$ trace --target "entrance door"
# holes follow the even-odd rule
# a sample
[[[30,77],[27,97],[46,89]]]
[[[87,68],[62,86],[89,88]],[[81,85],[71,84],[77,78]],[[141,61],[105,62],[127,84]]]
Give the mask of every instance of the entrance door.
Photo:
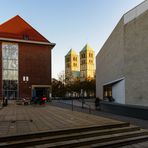
[[[115,102],[125,104],[125,80],[123,79],[121,80],[115,81],[109,84],[103,86],[103,90],[104,98],[109,98],[110,100],[110,98],[114,100]]]
[[[106,98],[112,97],[112,86],[110,85],[105,85],[103,88],[103,97]]]
[[[43,96],[44,94],[47,98],[48,96],[48,88],[39,87],[35,87],[32,91],[33,98],[34,97],[35,97],[39,98]]]

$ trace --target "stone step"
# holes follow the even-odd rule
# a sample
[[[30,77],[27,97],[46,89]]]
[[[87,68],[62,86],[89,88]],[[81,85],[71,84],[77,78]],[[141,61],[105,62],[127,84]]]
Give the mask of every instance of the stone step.
[[[37,138],[46,137],[50,137],[58,135],[68,134],[73,133],[85,132],[90,131],[100,130],[111,129],[116,128],[127,127],[131,124],[124,122],[122,122],[117,124],[113,124],[98,126],[91,126],[81,127],[73,128],[63,129],[55,130],[45,131],[37,132],[26,134],[19,135],[15,135],[11,136],[13,135],[2,137],[0,137],[0,142],[14,141],[18,141],[24,139],[22,140],[29,139]]]
[[[135,137],[129,138],[128,138],[120,140],[116,140],[103,143],[96,144],[90,145],[87,147],[96,148],[118,148],[118,147],[130,145],[139,143],[143,142],[148,141],[148,136],[146,135],[142,136]]]
[[[84,148],[91,147],[101,147],[102,145],[102,148],[112,148],[111,146],[110,142],[112,143],[118,141],[119,141],[118,145],[116,146],[115,144],[115,147],[120,146],[120,141],[126,141],[126,139],[129,143],[126,143],[126,142],[121,145],[122,147],[125,143],[125,145],[130,144],[130,138],[133,142],[131,142],[131,144],[136,143],[143,141],[144,141],[148,140],[148,130],[137,130],[139,131],[130,132],[115,134],[108,135],[102,136],[98,136],[94,137],[86,138],[79,139],[79,138],[71,140],[63,141],[47,144],[41,145],[42,148],[47,148],[45,147],[52,148],[71,148],[75,147],[79,148],[84,147]],[[136,139],[135,141],[133,140]],[[106,145],[109,144],[110,144],[110,145]],[[129,138],[129,142],[128,140]],[[39,146],[40,148],[40,145]],[[114,145],[113,146],[114,148]]]
[[[88,142],[91,138],[92,140],[90,141],[92,141],[97,138],[95,137],[105,138],[109,135],[114,135],[126,133],[136,132],[140,130],[140,128],[135,126],[131,126],[127,127],[120,127],[108,129],[92,131],[85,131],[76,133],[72,133],[59,135],[46,137],[36,138],[29,139],[16,141],[2,142],[0,146],[1,147],[8,147],[6,148],[12,147],[10,148],[17,147],[22,147],[38,145],[43,145],[47,143],[48,145],[48,147],[52,147],[56,145],[59,145],[63,147],[67,145],[67,143],[69,148],[69,142],[71,143],[70,147],[74,144],[78,143],[77,144],[79,145],[79,141],[81,141],[80,143],[84,143],[81,145],[85,145],[85,142],[86,144],[88,139]],[[65,145],[61,145],[61,143],[63,144]],[[83,141],[84,139],[84,142],[81,142]]]

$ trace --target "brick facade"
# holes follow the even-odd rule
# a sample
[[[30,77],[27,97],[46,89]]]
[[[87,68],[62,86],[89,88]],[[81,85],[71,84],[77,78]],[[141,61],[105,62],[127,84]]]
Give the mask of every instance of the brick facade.
[[[39,45],[23,43],[20,43],[19,46],[19,88],[20,96],[25,96],[23,95],[31,96],[31,91],[32,85],[51,85],[51,47],[46,45]],[[23,82],[23,76],[27,76],[29,77],[29,81],[27,83]]]
[[[2,98],[2,52],[1,52],[0,53],[0,60],[1,58],[0,63],[0,98]],[[0,52],[1,50],[2,44],[1,40],[0,43]]]

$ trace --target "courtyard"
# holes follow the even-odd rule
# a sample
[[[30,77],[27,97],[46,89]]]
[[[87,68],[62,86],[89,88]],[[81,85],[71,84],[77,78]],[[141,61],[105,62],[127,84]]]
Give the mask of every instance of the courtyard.
[[[21,105],[16,105],[15,101],[11,101],[13,102],[9,102],[8,106],[0,110],[0,136],[9,135],[14,135],[18,134],[31,133],[40,131],[44,131],[62,129],[72,128],[81,127],[93,126],[97,125],[97,126],[113,124],[122,123],[121,121],[114,120],[98,116],[88,114],[80,112],[68,110],[63,108],[56,107],[49,104],[43,105],[44,106],[36,105],[25,105],[27,106]]]
[[[10,99],[7,106],[0,109],[0,147],[11,147],[35,147],[39,148],[44,147],[64,147],[83,147],[87,148],[92,147],[110,146],[113,145],[119,147],[129,145],[130,148],[137,146],[142,148],[147,146],[148,132],[146,129],[142,129],[138,126],[132,125],[129,123],[122,120],[114,119],[93,114],[94,110],[91,114],[82,111],[78,111],[78,107],[74,106],[74,110],[64,107],[62,102],[59,103],[63,106],[59,107],[57,102],[50,103],[50,102],[43,105],[17,105],[16,101]]]

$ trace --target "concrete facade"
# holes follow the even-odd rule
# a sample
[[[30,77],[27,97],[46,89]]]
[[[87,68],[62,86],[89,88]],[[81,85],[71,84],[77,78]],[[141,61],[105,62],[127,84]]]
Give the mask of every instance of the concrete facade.
[[[125,60],[125,66],[126,84],[125,91],[126,99],[126,103],[131,104],[133,104],[148,105],[148,10],[141,15],[127,24],[126,24],[124,28],[125,36],[124,38],[125,42],[124,54]]]
[[[122,91],[125,95],[125,104],[129,104],[138,105],[148,106],[148,49],[148,11],[148,1],[144,1],[144,2],[125,14],[121,19],[111,34],[98,54],[96,58],[96,96],[102,99],[104,98],[104,86],[110,85],[113,89],[115,84],[119,83],[122,79],[125,83],[124,89]],[[123,103],[124,97],[120,102],[118,98],[114,98],[117,103]],[[113,95],[112,93],[111,91],[111,95]]]
[[[102,98],[103,98],[103,85],[105,85],[105,84],[121,78],[124,77],[124,63],[123,46],[123,18],[122,18],[104,45],[101,50],[97,55],[96,60],[96,96]]]

